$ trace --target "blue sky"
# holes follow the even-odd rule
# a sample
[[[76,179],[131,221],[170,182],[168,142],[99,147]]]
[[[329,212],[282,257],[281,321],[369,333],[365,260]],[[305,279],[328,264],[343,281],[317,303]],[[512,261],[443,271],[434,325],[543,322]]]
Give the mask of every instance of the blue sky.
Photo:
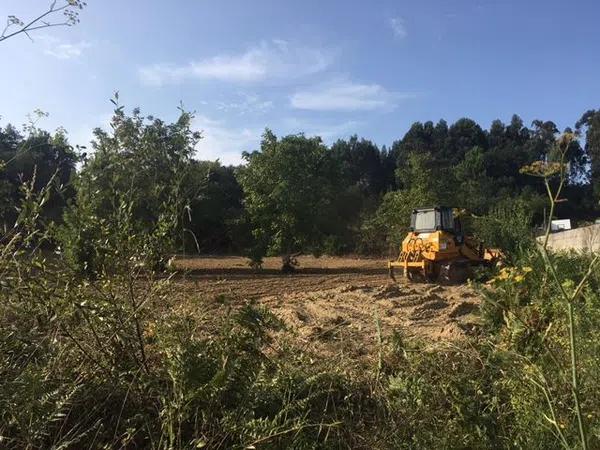
[[[534,119],[552,119],[561,127],[572,126],[585,110],[600,107],[600,1],[534,0],[415,1],[261,0],[89,0],[78,27],[42,30],[33,35],[34,43],[22,36],[5,41],[0,47],[3,64],[0,87],[0,124],[25,122],[27,114],[39,107],[50,114],[39,126],[50,129],[64,125],[73,144],[86,145],[95,126],[106,126],[112,109],[108,98],[118,89],[122,103],[168,120],[175,119],[180,101],[197,115],[194,125],[205,137],[198,147],[198,157],[238,164],[241,151],[256,149],[263,129],[268,126],[278,134],[298,133],[319,134],[329,143],[355,133],[385,146],[402,137],[412,122],[470,117],[486,127],[496,118],[506,121],[516,112],[529,124]],[[44,9],[49,0],[1,0],[0,17],[14,14],[25,19]]]

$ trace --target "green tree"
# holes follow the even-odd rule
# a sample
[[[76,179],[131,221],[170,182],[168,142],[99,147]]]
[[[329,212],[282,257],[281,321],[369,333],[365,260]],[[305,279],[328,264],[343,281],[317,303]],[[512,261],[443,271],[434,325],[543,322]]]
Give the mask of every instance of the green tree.
[[[600,203],[600,110],[587,110],[576,124],[576,130],[585,130],[585,136],[586,140],[585,149],[590,161],[590,176],[596,201]]]
[[[138,109],[134,109],[131,116],[127,116],[121,106],[117,106],[111,122],[111,132],[95,129],[94,151],[91,157],[85,161],[76,183],[78,196],[65,216],[65,225],[61,240],[68,256],[74,266],[89,275],[107,269],[103,263],[106,252],[117,251],[125,236],[113,235],[112,230],[118,229],[147,242],[143,245],[152,246],[154,260],[146,262],[155,265],[163,265],[169,253],[173,251],[183,225],[183,214],[195,187],[186,185],[192,155],[200,134],[190,129],[192,115],[182,110],[177,122],[169,124],[151,116],[143,117]]]
[[[357,245],[362,221],[375,212],[385,192],[395,185],[394,174],[396,163],[388,154],[386,150],[381,150],[371,141],[353,136],[348,140],[339,140],[332,145],[331,151],[334,162],[340,170],[339,185],[339,192],[334,204],[335,212],[340,219],[340,225],[336,239],[332,240],[327,252],[335,254],[362,251],[361,244]]]
[[[390,257],[405,236],[410,224],[410,214],[414,208],[450,202],[447,184],[450,180],[439,175],[432,156],[428,153],[414,153],[409,154],[406,166],[397,170],[397,177],[404,188],[385,194],[382,202],[374,216],[367,220],[363,226],[363,233],[362,240],[370,246],[373,251],[382,251],[387,247]]]
[[[531,184],[531,180],[519,173],[520,167],[536,159],[541,150],[533,148],[532,141],[533,132],[524,126],[522,119],[518,115],[513,115],[510,125],[506,125],[499,120],[493,120],[490,129],[487,133],[488,145],[487,151],[484,152],[486,173],[493,179],[496,189],[505,191],[507,195],[516,195],[517,191],[525,185]]]
[[[457,163],[463,159],[466,152],[475,147],[480,147],[487,150],[487,141],[485,133],[475,121],[467,118],[461,118],[448,128],[448,135],[444,142],[441,152],[437,157],[451,165]]]
[[[454,204],[458,206],[479,214],[486,212],[491,200],[495,194],[492,180],[487,176],[485,164],[485,151],[480,147],[475,147],[465,153],[464,159],[457,164],[453,170],[455,195]]]
[[[442,160],[445,143],[448,138],[448,124],[443,120],[441,120],[435,125],[430,121],[423,123],[416,121],[402,139],[394,142],[389,153],[394,157],[397,168],[405,167],[411,153],[418,152],[430,154],[433,160]],[[402,188],[402,185],[397,186]]]
[[[355,134],[348,141],[340,139],[331,146],[331,151],[336,162],[340,167],[343,183],[348,186],[356,186],[365,196],[376,195],[385,191],[386,187],[386,182],[383,163],[380,150],[373,142],[365,139],[359,139]]]
[[[263,135],[261,150],[243,154],[248,165],[240,172],[239,178],[245,195],[245,206],[252,224],[255,245],[251,253],[252,260],[259,263],[265,254],[280,254],[282,258],[282,270],[293,270],[294,256],[302,252],[311,252],[318,256],[323,250],[327,242],[334,234],[337,223],[332,206],[335,199],[337,173],[330,153],[318,137],[308,138],[303,135],[291,135],[278,139],[268,128]]]
[[[75,167],[78,160],[77,154],[69,144],[64,132],[60,130],[53,135],[31,124],[26,130],[27,136],[25,137],[9,124],[4,129],[0,128],[0,220],[4,228],[12,226],[17,216],[17,206],[22,200],[23,192],[21,188],[23,184],[32,182],[31,187],[34,193],[40,192],[52,178],[62,189],[54,190],[44,205],[41,218],[46,222],[59,222],[67,201],[74,196],[74,191],[70,185],[70,181],[75,172]]]
[[[229,166],[223,166],[217,161],[199,161],[191,160],[190,169],[187,176],[186,185],[192,193],[189,198],[189,208],[184,215],[186,249],[194,251],[225,253],[239,253],[249,246],[251,239],[251,233],[244,214],[243,197],[243,191],[236,177],[237,168]]]

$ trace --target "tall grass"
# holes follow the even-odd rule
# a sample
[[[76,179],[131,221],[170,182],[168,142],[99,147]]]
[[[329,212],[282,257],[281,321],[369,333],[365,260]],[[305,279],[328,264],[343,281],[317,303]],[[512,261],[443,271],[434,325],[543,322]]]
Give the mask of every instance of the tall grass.
[[[571,133],[565,133],[556,143],[554,152],[556,161],[542,162],[523,168],[522,172],[542,178],[548,195],[550,206],[550,211],[548,223],[543,243],[540,247],[540,251],[544,258],[544,262],[552,280],[558,288],[563,301],[566,305],[566,309],[570,362],[570,380],[573,397],[574,408],[577,419],[580,445],[584,450],[588,450],[588,438],[580,400],[580,378],[578,360],[579,347],[576,338],[575,305],[587,284],[588,280],[597,270],[597,264],[600,260],[600,253],[593,257],[589,263],[587,270],[583,272],[579,280],[561,279],[556,266],[548,251],[548,245],[551,228],[551,223],[556,204],[559,200],[564,185],[567,179],[568,169],[566,162],[567,153],[571,144],[577,137]],[[556,421],[552,421],[563,444],[568,445]],[[555,176],[559,177],[556,189],[553,191],[550,179]]]

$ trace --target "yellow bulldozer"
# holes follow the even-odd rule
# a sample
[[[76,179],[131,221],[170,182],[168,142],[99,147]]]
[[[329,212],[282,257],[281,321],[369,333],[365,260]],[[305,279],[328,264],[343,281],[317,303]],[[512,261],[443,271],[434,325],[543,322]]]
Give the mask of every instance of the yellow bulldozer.
[[[394,280],[394,268],[402,268],[405,276],[410,280],[437,281],[449,283],[461,283],[467,280],[471,274],[473,266],[490,265],[498,261],[502,256],[499,250],[485,248],[483,243],[472,237],[464,235],[460,217],[449,207],[437,206],[416,209],[412,211],[410,230],[402,243],[401,250],[397,260],[387,262],[390,275]]]

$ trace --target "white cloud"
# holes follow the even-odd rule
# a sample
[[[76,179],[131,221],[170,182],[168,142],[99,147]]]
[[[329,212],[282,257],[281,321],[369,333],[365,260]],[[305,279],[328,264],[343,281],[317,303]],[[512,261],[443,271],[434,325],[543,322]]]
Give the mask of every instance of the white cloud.
[[[395,36],[399,38],[404,38],[408,35],[407,30],[405,25],[405,21],[401,18],[397,17],[394,17],[389,19],[389,24]]]
[[[234,112],[241,115],[252,114],[263,114],[272,109],[274,105],[272,101],[268,100],[264,100],[259,96],[255,94],[250,94],[240,93],[240,100],[230,102],[222,101],[217,102],[213,105],[220,111],[227,112]]]
[[[332,55],[325,50],[300,46],[295,46],[283,40],[273,40],[263,42],[240,54],[230,55],[226,54],[196,61],[192,61],[185,65],[163,64],[157,64],[141,67],[139,71],[140,80],[145,84],[158,86],[170,83],[177,83],[191,79],[210,79],[233,82],[257,82],[269,79],[280,79],[295,78],[320,72],[329,66],[332,61]]]
[[[250,152],[260,149],[260,143],[265,127],[243,127],[229,126],[221,120],[215,120],[206,116],[198,115],[194,119],[193,128],[202,131],[202,138],[197,145],[195,157],[202,160],[214,160],[219,159],[222,164],[229,165],[244,164],[241,155],[244,150]],[[320,136],[326,144],[330,144],[339,138],[347,137],[357,132],[365,124],[359,121],[351,120],[337,123],[308,120],[294,117],[287,117],[280,120],[270,126],[279,137],[291,134],[304,133],[308,136]]]
[[[75,43],[68,43],[54,37],[48,36],[41,36],[40,39],[43,44],[45,54],[56,58],[65,60],[68,59],[76,58],[82,55],[85,50],[91,47],[90,42],[82,41]]]
[[[202,137],[197,146],[196,158],[204,160],[214,160],[219,159],[222,163],[226,165],[230,164],[235,165],[242,163],[241,153],[244,151],[252,151],[259,148],[261,137],[264,130],[261,128],[253,128],[243,127],[241,128],[229,127],[221,121],[214,120],[204,116],[195,116],[193,124],[194,128],[202,131]]]
[[[386,109],[392,109],[399,99],[415,98],[416,93],[400,93],[390,92],[380,85],[376,84],[362,84],[344,80],[335,80],[331,82],[306,90],[297,92],[291,96],[291,106],[297,109],[320,111],[352,111]]]

